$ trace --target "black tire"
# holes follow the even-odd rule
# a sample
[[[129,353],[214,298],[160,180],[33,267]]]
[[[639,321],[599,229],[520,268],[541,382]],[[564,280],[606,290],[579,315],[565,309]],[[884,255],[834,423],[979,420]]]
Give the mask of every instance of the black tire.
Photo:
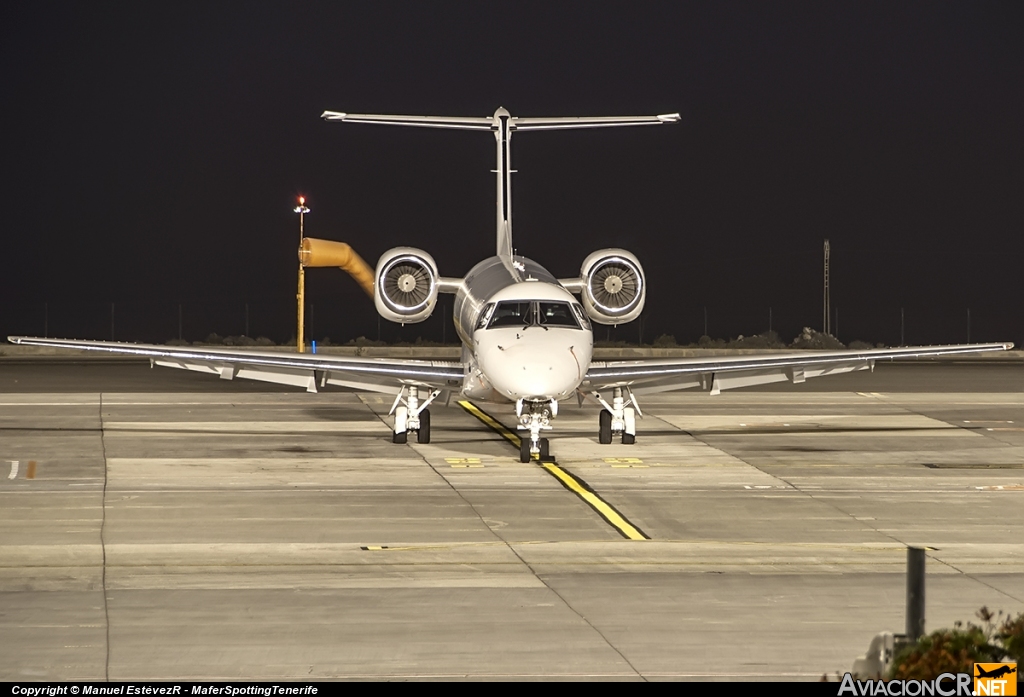
[[[550,459],[549,439],[545,438],[540,438],[540,460],[546,460]]]
[[[430,413],[429,409],[425,409],[419,414],[420,426],[417,432],[417,442],[421,444],[430,444]]]
[[[611,430],[612,416],[610,412],[606,410],[601,410],[599,418],[600,427],[599,432],[599,442],[602,444],[610,444],[612,441],[612,432]]]
[[[531,461],[530,438],[521,438],[520,455],[520,463],[528,463]]]
[[[635,434],[630,434],[623,431],[621,443],[625,445],[630,445],[635,444],[636,438]]]
[[[407,443],[408,432],[404,431],[400,433],[393,433],[393,443],[398,444],[403,444]]]

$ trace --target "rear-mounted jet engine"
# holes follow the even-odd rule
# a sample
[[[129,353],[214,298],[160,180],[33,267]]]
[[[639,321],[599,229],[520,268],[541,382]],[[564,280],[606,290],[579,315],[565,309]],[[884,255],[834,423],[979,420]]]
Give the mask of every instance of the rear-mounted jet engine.
[[[374,300],[377,311],[386,320],[403,323],[416,323],[426,320],[431,314],[436,304],[439,287],[439,278],[435,260],[424,251],[415,248],[399,247],[385,252],[378,262],[374,277]]]

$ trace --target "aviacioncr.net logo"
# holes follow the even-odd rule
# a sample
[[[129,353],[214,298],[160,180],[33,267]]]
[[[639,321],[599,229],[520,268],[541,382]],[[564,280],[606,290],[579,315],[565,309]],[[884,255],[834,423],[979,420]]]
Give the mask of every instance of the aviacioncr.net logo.
[[[979,697],[987,697],[991,696],[1008,697],[1017,695],[1018,676],[1016,663],[974,663],[974,689],[973,694]]]
[[[933,680],[900,679],[887,681],[881,680],[855,680],[850,673],[846,673],[843,678],[837,696],[850,695],[857,697],[971,697],[975,694],[972,688],[971,676],[965,673],[943,673]]]

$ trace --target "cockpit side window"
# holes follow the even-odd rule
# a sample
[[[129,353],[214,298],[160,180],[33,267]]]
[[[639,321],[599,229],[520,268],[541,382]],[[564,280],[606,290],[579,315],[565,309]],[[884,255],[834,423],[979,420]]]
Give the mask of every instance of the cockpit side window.
[[[577,303],[573,303],[572,308],[581,326],[586,330],[591,330],[591,325],[590,321],[585,312],[582,306]]]
[[[490,320],[495,307],[495,303],[490,303],[484,307],[479,316],[476,328],[481,329],[485,328]]]

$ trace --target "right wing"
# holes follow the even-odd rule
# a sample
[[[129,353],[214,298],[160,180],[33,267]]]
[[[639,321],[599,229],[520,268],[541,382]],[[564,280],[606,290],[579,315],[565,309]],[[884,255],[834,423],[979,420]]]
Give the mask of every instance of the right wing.
[[[584,389],[605,389],[615,387],[627,387],[636,394],[654,393],[699,387],[715,395],[723,390],[784,381],[800,383],[809,378],[873,368],[876,361],[885,360],[1003,351],[1013,348],[1013,343],[994,343],[862,350],[785,352],[743,355],[624,361],[593,362],[587,373]]]
[[[404,385],[424,386],[445,391],[461,389],[464,375],[464,363],[452,361],[432,361],[386,358],[351,358],[326,355],[197,347],[178,347],[97,341],[50,339],[11,336],[7,339],[14,344],[77,349],[119,355],[148,357],[153,365],[183,369],[217,375],[223,379],[241,378],[302,387],[309,392],[316,392],[318,386],[329,384],[360,390],[393,394]]]

